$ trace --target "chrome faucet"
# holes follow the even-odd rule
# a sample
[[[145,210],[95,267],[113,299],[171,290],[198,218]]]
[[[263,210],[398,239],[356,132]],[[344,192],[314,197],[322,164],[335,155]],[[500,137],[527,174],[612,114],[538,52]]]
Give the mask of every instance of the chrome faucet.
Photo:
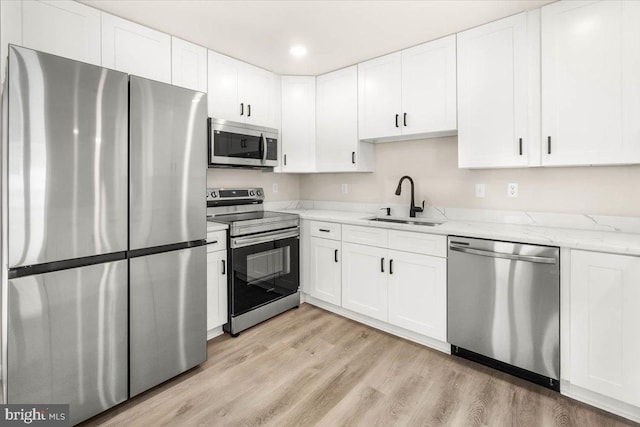
[[[401,190],[402,184],[405,179],[408,179],[411,185],[411,196],[410,213],[410,217],[415,217],[417,212],[423,212],[424,208],[425,200],[422,201],[422,207],[415,206],[414,197],[414,183],[411,177],[407,176],[403,176],[400,180],[397,187],[396,192],[395,190],[395,195],[399,196],[401,194]]]

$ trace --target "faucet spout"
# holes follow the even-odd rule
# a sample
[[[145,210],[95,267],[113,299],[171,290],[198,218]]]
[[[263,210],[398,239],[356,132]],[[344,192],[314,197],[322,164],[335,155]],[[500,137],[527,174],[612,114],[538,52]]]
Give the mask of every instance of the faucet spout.
[[[422,212],[424,207],[424,201],[422,207],[415,206],[414,191],[414,183],[413,179],[409,176],[403,176],[400,180],[396,189],[395,193],[397,196],[401,195],[402,184],[405,180],[409,180],[411,187],[411,192],[410,213],[410,217],[415,217],[417,212]]]

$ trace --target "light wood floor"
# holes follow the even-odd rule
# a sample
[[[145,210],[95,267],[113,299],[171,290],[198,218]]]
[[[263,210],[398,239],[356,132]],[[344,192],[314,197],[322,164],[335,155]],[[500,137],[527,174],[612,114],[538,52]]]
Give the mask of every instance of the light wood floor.
[[[614,426],[635,425],[630,422],[564,397],[557,393],[468,361],[438,352],[343,318],[307,304],[242,333],[235,339],[225,335],[209,342],[207,363],[90,420],[85,425],[196,426],[329,426],[350,425],[373,426]]]

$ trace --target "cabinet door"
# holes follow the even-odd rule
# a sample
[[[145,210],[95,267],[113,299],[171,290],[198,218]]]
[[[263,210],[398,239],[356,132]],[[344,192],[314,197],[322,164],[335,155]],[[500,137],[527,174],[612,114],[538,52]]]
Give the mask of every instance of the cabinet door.
[[[389,251],[388,310],[389,323],[446,342],[446,326],[447,318],[446,314],[447,300],[446,259],[442,258],[397,251]]]
[[[165,34],[106,13],[102,13],[102,66],[114,69],[146,78],[166,83],[171,83],[171,37]]]
[[[227,250],[207,253],[207,331],[223,325],[227,322],[228,313],[227,310],[228,303],[227,298],[227,274],[226,270],[227,254]]]
[[[245,64],[232,58],[208,50],[208,105],[209,117],[234,121],[245,121],[246,105],[240,100],[239,93],[240,80],[243,68]]]
[[[429,133],[456,130],[456,36],[452,35],[447,37],[427,43],[402,51],[402,134],[408,134]]]
[[[184,40],[172,37],[172,84],[201,92],[207,92],[207,49]]]
[[[387,322],[387,269],[388,257],[386,249],[348,243],[342,243],[342,307],[379,320]]]
[[[314,297],[339,306],[341,303],[341,242],[333,240],[312,237],[310,247],[310,295]]]
[[[615,255],[573,250],[571,254],[570,315],[570,380],[572,384],[636,406],[640,406],[640,371],[637,366],[640,359],[640,257]]]
[[[638,45],[640,38],[640,3],[631,1],[601,1],[597,2],[565,1],[542,8],[542,133],[544,140],[542,161],[544,165],[578,165],[636,163],[640,162],[640,51]]]
[[[528,162],[526,144],[540,142],[526,141],[527,127],[527,21],[526,12],[457,34],[458,118],[458,132],[459,168],[526,166]],[[522,139],[522,151],[520,147],[520,139]]]
[[[246,105],[245,118],[246,122],[261,126],[275,128],[279,127],[274,123],[275,111],[275,92],[277,76],[270,72],[249,64],[244,64],[243,71],[239,87],[240,99]]]
[[[282,146],[282,172],[310,172],[314,170],[315,164],[315,77],[283,76],[281,80],[282,100],[282,128],[281,132]]]
[[[100,45],[101,41],[100,30],[100,12],[96,9],[71,1],[23,1],[22,18],[22,45],[29,48],[96,65],[101,65]]]
[[[357,67],[356,65],[317,77],[316,82],[316,171],[328,172],[373,171],[373,148],[371,143],[359,142],[358,137],[358,80]]]
[[[401,52],[391,54],[358,64],[358,71],[359,139],[364,140],[372,140],[385,137],[401,135],[400,121],[401,105]]]

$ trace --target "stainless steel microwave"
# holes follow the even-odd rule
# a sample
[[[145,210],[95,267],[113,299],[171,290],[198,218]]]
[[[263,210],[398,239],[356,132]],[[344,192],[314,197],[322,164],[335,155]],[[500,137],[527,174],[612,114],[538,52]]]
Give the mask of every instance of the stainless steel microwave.
[[[208,162],[210,167],[220,166],[254,168],[272,168],[278,166],[278,130],[276,129],[219,119],[209,118],[208,123],[209,131]]]

